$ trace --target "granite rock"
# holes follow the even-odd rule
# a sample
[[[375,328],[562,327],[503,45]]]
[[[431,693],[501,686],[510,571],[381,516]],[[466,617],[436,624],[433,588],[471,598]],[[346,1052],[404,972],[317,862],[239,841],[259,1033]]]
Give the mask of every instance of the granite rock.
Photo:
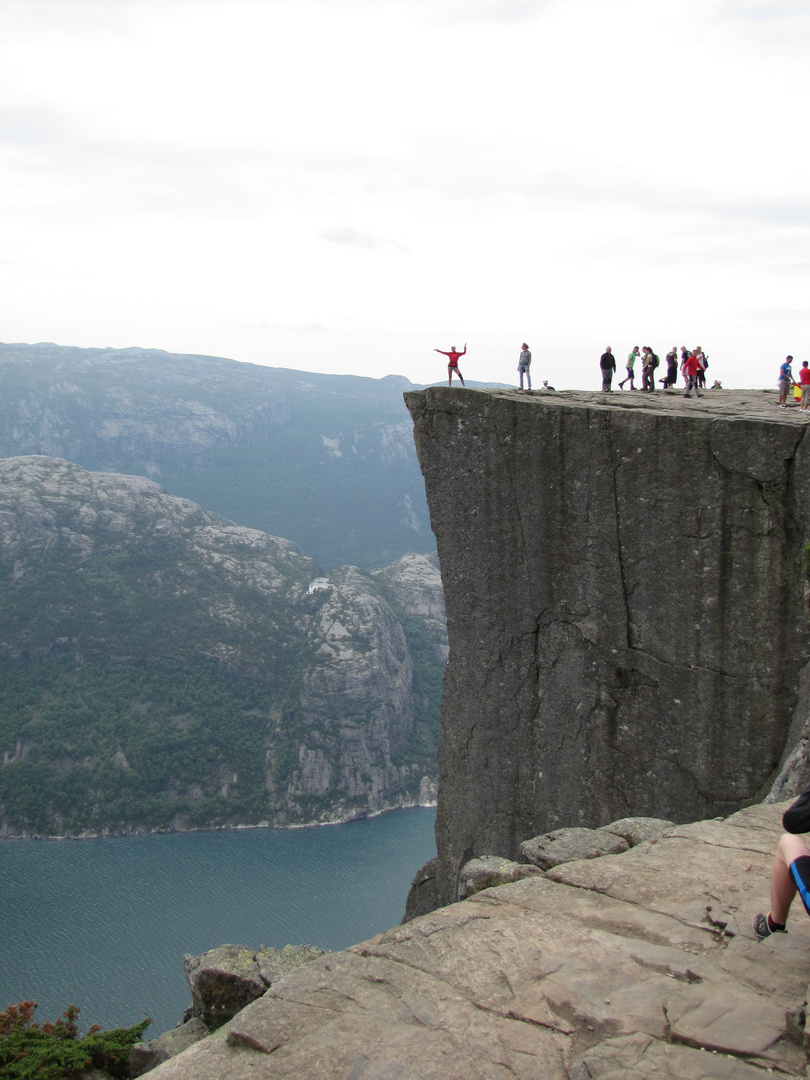
[[[625,839],[630,847],[647,840],[652,839],[664,834],[676,824],[674,822],[664,819],[644,817],[626,817],[610,823],[602,827],[604,831],[613,833]]]
[[[459,887],[459,899],[465,899],[485,889],[496,887],[542,873],[537,866],[518,863],[495,856],[482,856],[467,863],[461,871]]]
[[[444,904],[456,899],[460,868],[479,854],[517,859],[520,841],[564,827],[597,827],[628,816],[650,816],[681,822],[727,814],[766,796],[807,715],[810,628],[805,611],[803,546],[810,532],[810,441],[798,410],[779,411],[775,392],[719,391],[686,402],[680,394],[523,393],[513,390],[434,387],[406,394],[441,564],[450,651],[444,686],[439,761],[437,894]]]
[[[191,990],[193,1015],[201,1019],[208,1029],[219,1027],[248,1004],[263,995],[267,989],[267,983],[262,977],[259,965],[253,951],[245,946],[224,945],[198,956],[184,955],[183,968]]]
[[[544,870],[563,864],[583,859],[593,859],[606,855],[619,853],[628,850],[630,845],[621,835],[607,830],[578,828],[564,828],[523,842],[520,846],[521,856],[527,861]]]
[[[209,1029],[198,1016],[193,1018],[149,1041],[134,1044],[130,1052],[129,1060],[130,1076],[136,1078],[187,1049],[192,1045],[209,1035]]]
[[[727,819],[698,822],[616,854],[565,864],[538,875],[492,889],[419,918],[340,953],[324,956],[290,973],[213,1035],[154,1070],[154,1080],[298,1080],[303,1076],[334,1080],[646,1080],[659,1076],[697,1080],[755,1080],[771,1074],[789,1078],[805,1077],[807,1057],[786,1014],[806,999],[810,953],[810,922],[799,907],[791,916],[788,935],[757,942],[750,927],[753,916],[766,907],[772,854],[781,830],[782,805],[754,806]]]
[[[281,950],[266,946],[261,946],[255,957],[261,979],[268,986],[275,984],[282,978],[297,968],[326,954],[326,950],[310,945],[287,945]]]

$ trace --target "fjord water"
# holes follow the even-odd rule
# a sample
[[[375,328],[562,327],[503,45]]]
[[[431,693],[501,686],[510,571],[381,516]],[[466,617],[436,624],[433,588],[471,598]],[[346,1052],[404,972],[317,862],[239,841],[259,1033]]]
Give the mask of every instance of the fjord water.
[[[148,1039],[176,1025],[191,997],[182,970],[183,953],[197,954],[225,943],[282,948],[285,944],[309,944],[338,951],[396,925],[403,915],[407,891],[415,871],[435,854],[434,810],[415,807],[344,825],[282,830],[257,829],[86,840],[0,840],[0,1007],[24,1000],[38,1001],[38,1019],[55,1019],[70,1003],[81,1007],[80,1025],[129,1026],[151,1015]]]

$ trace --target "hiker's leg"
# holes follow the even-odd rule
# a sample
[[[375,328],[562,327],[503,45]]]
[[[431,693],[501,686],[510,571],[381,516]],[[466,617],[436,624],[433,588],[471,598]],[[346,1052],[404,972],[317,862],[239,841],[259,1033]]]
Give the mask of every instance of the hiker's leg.
[[[801,837],[784,833],[779,842],[772,872],[771,887],[771,916],[774,922],[784,925],[787,920],[791,904],[797,892],[797,886],[790,870],[791,864],[798,858],[810,856],[807,846]]]

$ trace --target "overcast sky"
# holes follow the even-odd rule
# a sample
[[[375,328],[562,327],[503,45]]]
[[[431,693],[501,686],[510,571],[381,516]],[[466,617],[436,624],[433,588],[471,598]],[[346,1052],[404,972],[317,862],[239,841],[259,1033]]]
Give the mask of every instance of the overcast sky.
[[[471,380],[512,382],[522,340],[534,350],[533,376],[561,387],[599,387],[598,356],[609,343],[622,363],[631,346],[649,344],[662,355],[674,344],[701,345],[710,357],[710,374],[730,386],[773,386],[784,355],[810,360],[808,281],[810,222],[808,159],[810,3],[805,0],[52,0],[0,0],[0,340],[91,346],[152,347],[325,372],[407,376],[416,383],[443,378],[445,360],[431,350],[469,343],[462,370]]]

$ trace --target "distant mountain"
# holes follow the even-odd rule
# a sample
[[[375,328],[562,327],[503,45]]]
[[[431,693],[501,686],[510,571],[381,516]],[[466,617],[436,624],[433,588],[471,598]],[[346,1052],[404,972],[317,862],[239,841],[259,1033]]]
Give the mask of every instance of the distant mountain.
[[[208,357],[139,349],[82,349],[49,344],[23,345],[0,344],[0,457],[39,454],[70,460],[88,469],[142,475],[157,480],[167,491],[190,499],[237,523],[290,539],[326,570],[349,563],[368,569],[380,567],[409,552],[428,554],[436,550],[413,443],[412,424],[401,395],[413,385],[397,375],[379,379],[311,374]]]
[[[429,798],[434,789],[440,686],[447,650],[441,585],[435,556],[408,555],[370,577],[353,566],[324,573],[292,543],[225,520],[189,501],[173,497],[147,478],[88,472],[69,461],[27,455],[0,461],[0,834],[74,834],[264,822],[275,824],[341,820]],[[46,409],[45,421],[64,440],[88,438],[84,413],[74,426]],[[57,395],[61,411],[71,392],[64,387]],[[142,434],[133,420],[133,446]],[[91,394],[89,381],[77,399]]]

